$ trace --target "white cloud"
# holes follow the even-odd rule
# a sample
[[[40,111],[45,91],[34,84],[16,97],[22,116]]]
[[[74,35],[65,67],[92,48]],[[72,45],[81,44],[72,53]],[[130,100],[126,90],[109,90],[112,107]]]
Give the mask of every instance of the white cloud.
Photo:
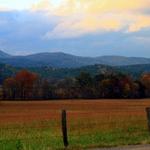
[[[54,6],[53,3],[48,0],[44,0],[37,4],[36,4],[32,7],[32,11],[42,11],[47,15],[52,16],[59,16],[59,19],[54,29],[49,31],[45,34],[44,38],[62,38],[77,37],[85,34],[98,32],[117,31],[121,30],[126,27],[128,27],[128,32],[133,32],[138,31],[144,28],[150,27],[150,16],[146,14],[143,13],[143,10],[148,9],[150,8],[150,1],[148,0],[134,0],[130,1],[122,0],[88,0],[65,0],[57,6]]]

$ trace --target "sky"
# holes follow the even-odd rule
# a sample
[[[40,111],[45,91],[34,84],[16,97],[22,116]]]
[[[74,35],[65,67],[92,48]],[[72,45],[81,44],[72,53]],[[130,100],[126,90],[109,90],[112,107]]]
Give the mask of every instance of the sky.
[[[27,55],[32,53],[47,52],[63,52],[81,56],[87,56],[116,55],[140,57],[150,57],[150,0],[133,0],[129,1],[125,0],[58,0],[0,0],[0,49],[8,53],[16,55]]]

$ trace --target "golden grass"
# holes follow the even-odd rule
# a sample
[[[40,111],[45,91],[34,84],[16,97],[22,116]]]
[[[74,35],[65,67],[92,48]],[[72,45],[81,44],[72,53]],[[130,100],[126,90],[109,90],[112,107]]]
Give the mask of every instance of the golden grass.
[[[50,121],[57,122],[58,125],[60,125],[61,115],[61,109],[67,109],[68,124],[73,128],[77,126],[82,126],[76,130],[85,130],[91,127],[90,130],[100,128],[104,129],[117,128],[120,126],[124,126],[126,127],[130,124],[140,124],[144,126],[147,126],[146,119],[146,115],[145,108],[150,106],[150,99],[144,100],[74,100],[52,101],[36,101],[20,102],[2,101],[0,104],[0,126],[11,124],[21,124],[23,123],[30,124],[33,122],[39,122]]]

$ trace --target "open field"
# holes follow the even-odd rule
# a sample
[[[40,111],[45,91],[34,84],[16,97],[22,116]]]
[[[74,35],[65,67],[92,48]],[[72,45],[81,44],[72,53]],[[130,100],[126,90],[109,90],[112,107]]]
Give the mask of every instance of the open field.
[[[3,102],[5,101],[0,102],[0,146],[1,150],[38,150],[63,149],[63,145],[62,140],[60,118],[62,109],[66,109],[68,116],[68,131],[69,137],[70,149],[81,149],[93,147],[109,147],[121,145],[142,144],[146,144],[150,143],[150,135],[147,130],[147,124],[146,117],[145,108],[150,106],[150,99],[145,100],[77,100],[52,101],[20,102]]]

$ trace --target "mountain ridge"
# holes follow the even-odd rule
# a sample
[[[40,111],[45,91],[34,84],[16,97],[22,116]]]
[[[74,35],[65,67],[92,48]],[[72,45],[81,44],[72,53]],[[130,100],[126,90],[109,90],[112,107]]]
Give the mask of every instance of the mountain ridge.
[[[7,58],[12,56],[10,54],[3,52],[5,51],[0,50],[0,58]]]
[[[58,68],[76,68],[84,66],[99,64],[107,65],[112,66],[124,66],[133,65],[146,64],[150,64],[150,58],[139,57],[135,57],[117,56],[113,55],[93,57],[76,56],[74,55],[61,52],[55,52],[49,53],[51,52],[38,53],[22,56],[16,56],[10,55],[2,51],[0,51],[0,63],[3,63],[11,65],[17,67],[39,67],[46,66]]]

